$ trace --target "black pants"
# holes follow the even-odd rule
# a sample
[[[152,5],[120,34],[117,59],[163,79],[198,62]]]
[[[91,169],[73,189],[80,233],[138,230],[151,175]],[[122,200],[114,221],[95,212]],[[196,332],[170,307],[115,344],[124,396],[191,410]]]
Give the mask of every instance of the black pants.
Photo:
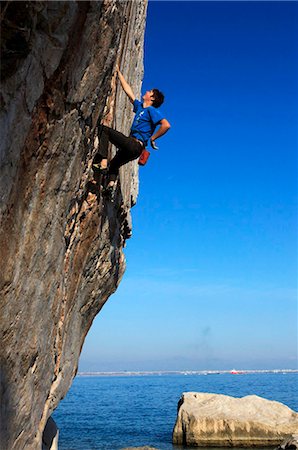
[[[125,135],[113,129],[103,125],[98,125],[99,147],[99,157],[96,158],[97,160],[102,159],[106,159],[108,156],[108,147],[109,141],[118,148],[117,152],[113,159],[110,161],[109,170],[108,172],[110,181],[115,181],[119,173],[119,168],[128,162],[138,158],[141,154],[144,147],[137,141],[134,138],[125,136]]]

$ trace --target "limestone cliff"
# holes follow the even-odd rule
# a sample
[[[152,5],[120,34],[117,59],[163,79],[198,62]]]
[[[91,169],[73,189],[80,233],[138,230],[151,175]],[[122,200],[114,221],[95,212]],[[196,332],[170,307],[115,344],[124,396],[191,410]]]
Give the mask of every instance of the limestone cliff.
[[[122,249],[131,232],[130,207],[135,203],[138,189],[138,174],[136,161],[121,168],[120,184],[114,204],[107,202],[100,194],[92,173],[92,162],[96,153],[96,124],[99,119],[127,133],[132,117],[131,106],[112,76],[117,59],[125,76],[130,81],[135,92],[139,94],[143,71],[143,42],[147,2],[106,0],[105,1],[1,2],[2,49],[1,82],[1,241],[1,303],[1,449],[41,449],[42,434],[48,418],[67,392],[76,373],[80,352],[86,335],[94,318],[108,298],[116,289],[124,271],[125,263]]]

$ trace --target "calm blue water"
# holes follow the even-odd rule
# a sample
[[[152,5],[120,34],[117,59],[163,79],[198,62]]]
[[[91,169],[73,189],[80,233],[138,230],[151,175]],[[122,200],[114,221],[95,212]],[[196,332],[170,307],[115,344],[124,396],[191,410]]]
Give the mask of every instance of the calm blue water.
[[[76,377],[70,390],[66,397],[52,416],[60,429],[59,450],[117,450],[125,447],[150,445],[162,450],[176,450],[182,448],[171,445],[171,433],[176,420],[177,404],[182,393],[188,391],[194,391],[225,394],[237,397],[254,394],[273,400],[279,401],[297,411],[298,407],[297,388],[298,376],[297,372],[287,374],[256,374],[234,375],[227,374],[201,375],[123,376],[112,377],[108,376],[90,377],[80,376]]]

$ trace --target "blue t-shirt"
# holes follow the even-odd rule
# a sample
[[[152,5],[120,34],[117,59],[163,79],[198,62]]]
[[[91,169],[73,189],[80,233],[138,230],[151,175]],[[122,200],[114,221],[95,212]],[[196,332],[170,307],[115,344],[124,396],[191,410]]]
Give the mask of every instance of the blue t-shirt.
[[[143,141],[145,146],[147,145],[148,141],[153,134],[156,127],[159,122],[164,118],[160,111],[156,107],[151,106],[144,108],[142,102],[136,99],[135,98],[133,105],[134,106],[133,111],[136,113],[131,127],[131,135],[140,140]]]

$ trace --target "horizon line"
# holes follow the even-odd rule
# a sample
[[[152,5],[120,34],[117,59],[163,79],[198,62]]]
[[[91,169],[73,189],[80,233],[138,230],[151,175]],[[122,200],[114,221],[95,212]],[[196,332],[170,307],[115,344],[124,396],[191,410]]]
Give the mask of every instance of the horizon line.
[[[77,376],[101,376],[108,375],[106,376],[129,375],[173,375],[177,374],[186,375],[197,375],[228,374],[239,374],[262,373],[298,373],[298,369],[233,369],[229,370],[169,370],[139,370],[105,371],[81,371],[77,373]]]

